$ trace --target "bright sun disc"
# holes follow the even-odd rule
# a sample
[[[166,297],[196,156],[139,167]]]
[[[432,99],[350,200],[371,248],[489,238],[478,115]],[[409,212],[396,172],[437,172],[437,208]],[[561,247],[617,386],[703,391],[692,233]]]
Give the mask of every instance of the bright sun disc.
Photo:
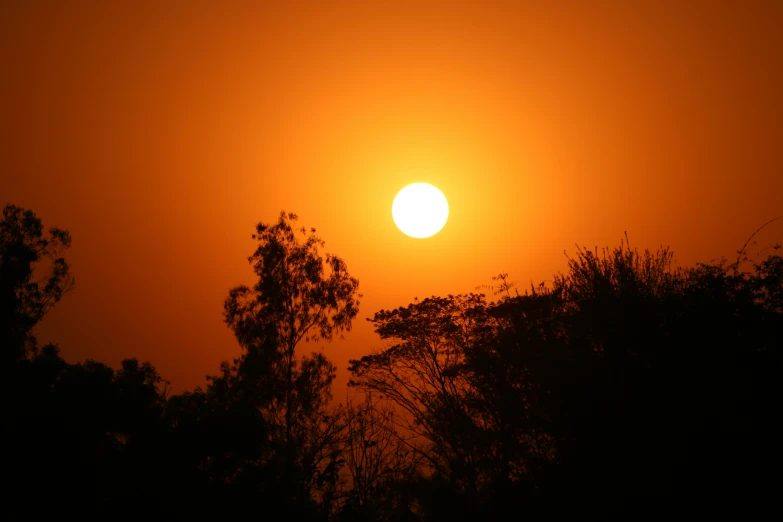
[[[432,236],[440,231],[447,221],[449,212],[448,203],[445,196],[438,188],[426,183],[414,183],[403,188],[395,197],[392,207],[392,216],[395,223],[400,230],[407,235],[416,238],[426,238]]]

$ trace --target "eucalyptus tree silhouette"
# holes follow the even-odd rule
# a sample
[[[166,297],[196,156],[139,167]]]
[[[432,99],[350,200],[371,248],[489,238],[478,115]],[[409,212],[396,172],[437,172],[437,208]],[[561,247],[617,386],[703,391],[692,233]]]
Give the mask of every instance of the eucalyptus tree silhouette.
[[[323,473],[326,469],[334,471],[337,451],[331,446],[335,434],[343,428],[341,416],[328,408],[331,398],[330,386],[335,374],[334,365],[320,352],[297,356],[297,348],[303,343],[331,340],[334,334],[349,330],[358,310],[358,281],[348,273],[345,262],[335,255],[321,253],[325,242],[315,235],[315,229],[296,228],[297,215],[281,212],[276,224],[259,223],[253,236],[259,244],[249,260],[259,280],[253,287],[241,286],[232,289],[225,303],[225,321],[233,330],[244,351],[231,367],[225,365],[221,385],[241,391],[242,400],[252,401],[268,430],[268,438],[277,469],[284,471],[274,479],[278,487],[291,483],[288,498],[300,504],[308,503],[314,488],[322,488],[326,479]],[[289,475],[295,469],[297,477]]]

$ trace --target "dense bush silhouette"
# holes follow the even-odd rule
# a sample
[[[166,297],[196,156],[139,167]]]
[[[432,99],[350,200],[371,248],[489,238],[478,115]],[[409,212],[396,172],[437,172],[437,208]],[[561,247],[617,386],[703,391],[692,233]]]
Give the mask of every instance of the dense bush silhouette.
[[[624,242],[615,249],[578,249],[563,275],[521,294],[503,273],[493,301],[483,294],[435,296],[374,315],[372,323],[387,347],[350,362],[351,386],[366,391],[364,402],[332,406],[334,367],[322,353],[300,354],[303,342],[325,340],[349,328],[358,311],[358,284],[338,257],[322,254],[323,242],[310,231],[295,228],[296,216],[282,213],[277,224],[257,226],[258,248],[250,258],[259,283],[232,289],[225,303],[225,319],[243,349],[238,359],[224,363],[203,389],[172,395],[153,365],[126,358],[117,370],[95,361],[67,363],[55,345],[37,346],[31,329],[74,283],[61,252],[71,243],[68,232],[53,228],[47,237],[34,213],[8,205],[0,223],[0,332],[2,336],[4,489],[10,520],[36,520],[55,515],[75,515],[85,519],[210,519],[272,513],[300,520],[369,521],[586,517],[636,519],[675,513],[705,517],[732,512],[750,518],[775,508],[781,464],[779,406],[783,397],[783,260],[776,247],[759,263],[721,261],[675,269],[669,249],[639,252]],[[41,261],[50,270],[41,286],[31,282],[33,270]]]
[[[566,498],[578,505],[577,512],[631,517],[674,506],[698,506],[702,513],[770,501],[774,466],[781,464],[774,438],[782,433],[773,426],[782,394],[776,377],[781,370],[780,257],[775,253],[746,273],[737,274],[724,262],[682,270],[672,270],[669,250],[640,253],[623,245],[601,253],[579,249],[566,274],[556,275],[553,287],[486,303],[481,295],[427,299],[389,312],[379,311],[373,321],[379,336],[397,341],[391,347],[351,363],[352,385],[382,393],[397,404],[401,420],[428,442],[420,450],[430,457],[435,470],[467,503],[485,513],[508,505],[523,513],[562,513]]]

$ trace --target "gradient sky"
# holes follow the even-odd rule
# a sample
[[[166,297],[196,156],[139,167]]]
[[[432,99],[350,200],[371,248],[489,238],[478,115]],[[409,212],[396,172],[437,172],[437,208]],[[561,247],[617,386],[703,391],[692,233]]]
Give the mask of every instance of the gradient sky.
[[[248,261],[255,223],[274,221],[281,210],[298,213],[302,225],[315,227],[331,252],[343,257],[365,296],[353,332],[323,348],[339,369],[335,397],[344,397],[348,360],[381,346],[364,317],[431,295],[470,292],[504,270],[524,288],[564,269],[576,245],[616,247],[627,230],[633,247],[671,246],[680,265],[733,255],[759,225],[783,212],[783,3],[663,2],[580,2],[448,3],[418,2],[244,2],[236,4],[188,2],[37,2],[27,0],[0,5],[0,205],[11,203],[34,210],[46,225],[70,229],[74,239],[68,255],[77,285],[37,328],[38,340],[58,342],[67,361],[94,358],[116,366],[126,356],[151,361],[177,392],[201,384],[240,349],[222,319],[222,304],[232,286],[254,282]],[[391,203],[398,190],[415,181],[432,182],[448,197],[452,214],[442,233],[424,240],[406,237],[392,224]],[[783,220],[761,232],[757,250],[783,239]]]

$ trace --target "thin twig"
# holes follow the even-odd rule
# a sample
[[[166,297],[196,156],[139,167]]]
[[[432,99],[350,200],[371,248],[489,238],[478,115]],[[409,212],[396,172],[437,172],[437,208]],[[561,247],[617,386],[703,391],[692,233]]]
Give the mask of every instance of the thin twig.
[[[742,256],[746,253],[746,249],[748,245],[755,235],[765,227],[771,223],[779,219],[783,218],[783,216],[779,216],[768,221],[762,225],[755,231],[750,236],[747,240],[743,246],[741,250],[738,251],[738,255],[736,263],[734,265],[734,274],[736,277],[738,270],[739,266],[742,260]]]

